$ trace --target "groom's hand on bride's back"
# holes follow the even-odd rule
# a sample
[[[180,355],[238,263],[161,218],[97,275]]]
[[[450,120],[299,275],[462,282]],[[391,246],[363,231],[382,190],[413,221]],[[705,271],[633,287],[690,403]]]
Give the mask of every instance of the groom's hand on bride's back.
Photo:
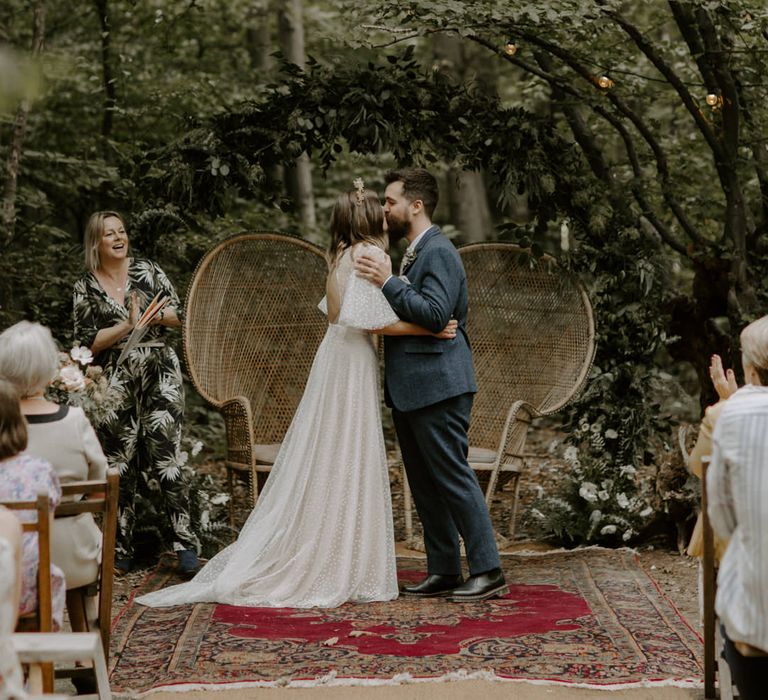
[[[392,275],[392,265],[391,258],[385,254],[379,258],[375,258],[365,253],[363,253],[356,258],[355,263],[355,272],[361,277],[381,288],[389,277]]]

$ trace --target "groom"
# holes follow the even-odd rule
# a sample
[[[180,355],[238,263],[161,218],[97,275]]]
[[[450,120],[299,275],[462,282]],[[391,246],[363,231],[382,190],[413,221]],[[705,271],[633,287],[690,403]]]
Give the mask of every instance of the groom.
[[[429,172],[421,169],[403,169],[387,173],[384,210],[391,243],[405,237],[409,240],[400,277],[392,275],[390,258],[381,261],[362,255],[355,264],[358,274],[379,286],[399,317],[437,333],[453,318],[459,323],[455,340],[441,340],[428,336],[385,336],[385,399],[392,413],[412,494],[423,526],[429,573],[419,584],[404,587],[402,594],[421,597],[448,596],[454,601],[476,601],[507,593],[488,509],[477,480],[467,461],[469,419],[476,385],[466,326],[468,298],[466,277],[457,250],[430,220],[438,199],[437,181]],[[470,574],[466,582],[462,579],[459,536],[464,539]]]

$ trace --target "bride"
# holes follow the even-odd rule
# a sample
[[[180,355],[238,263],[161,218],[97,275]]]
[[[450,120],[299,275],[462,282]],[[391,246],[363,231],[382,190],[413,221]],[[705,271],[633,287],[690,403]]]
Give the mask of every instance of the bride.
[[[326,297],[320,304],[330,323],[316,354],[303,396],[260,497],[235,542],[212,558],[191,581],[141,596],[136,601],[147,606],[160,607],[205,601],[244,606],[295,607],[334,607],[346,602],[390,601],[398,596],[388,472],[381,424],[377,351],[373,334],[432,335],[428,330],[399,320],[378,288],[354,274],[353,261],[361,251],[385,256],[384,214],[376,193],[366,190],[358,179],[354,190],[339,195],[330,222],[329,273],[326,284]],[[455,336],[455,321],[436,336],[447,340]]]

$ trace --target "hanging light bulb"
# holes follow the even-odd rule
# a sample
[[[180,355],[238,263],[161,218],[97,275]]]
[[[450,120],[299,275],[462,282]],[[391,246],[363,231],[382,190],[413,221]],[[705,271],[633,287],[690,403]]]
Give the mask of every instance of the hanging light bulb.
[[[714,93],[711,93],[706,95],[706,102],[709,106],[714,108],[720,106],[722,103],[722,98],[718,95]]]
[[[614,86],[614,81],[607,76],[603,75],[598,78],[597,81],[598,86],[603,89],[609,89]]]
[[[515,43],[511,40],[506,43],[504,50],[506,54],[510,56],[514,55],[517,51],[517,47]]]

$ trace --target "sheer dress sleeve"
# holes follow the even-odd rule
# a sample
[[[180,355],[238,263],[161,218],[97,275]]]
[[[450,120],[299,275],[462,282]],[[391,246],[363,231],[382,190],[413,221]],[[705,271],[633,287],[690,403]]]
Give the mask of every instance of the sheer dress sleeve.
[[[357,276],[352,268],[347,281],[338,321],[339,325],[365,330],[376,330],[393,324],[400,320],[378,287],[366,280]],[[378,257],[386,255],[381,249],[371,245],[363,244],[355,248],[354,257],[364,250],[367,254]]]

